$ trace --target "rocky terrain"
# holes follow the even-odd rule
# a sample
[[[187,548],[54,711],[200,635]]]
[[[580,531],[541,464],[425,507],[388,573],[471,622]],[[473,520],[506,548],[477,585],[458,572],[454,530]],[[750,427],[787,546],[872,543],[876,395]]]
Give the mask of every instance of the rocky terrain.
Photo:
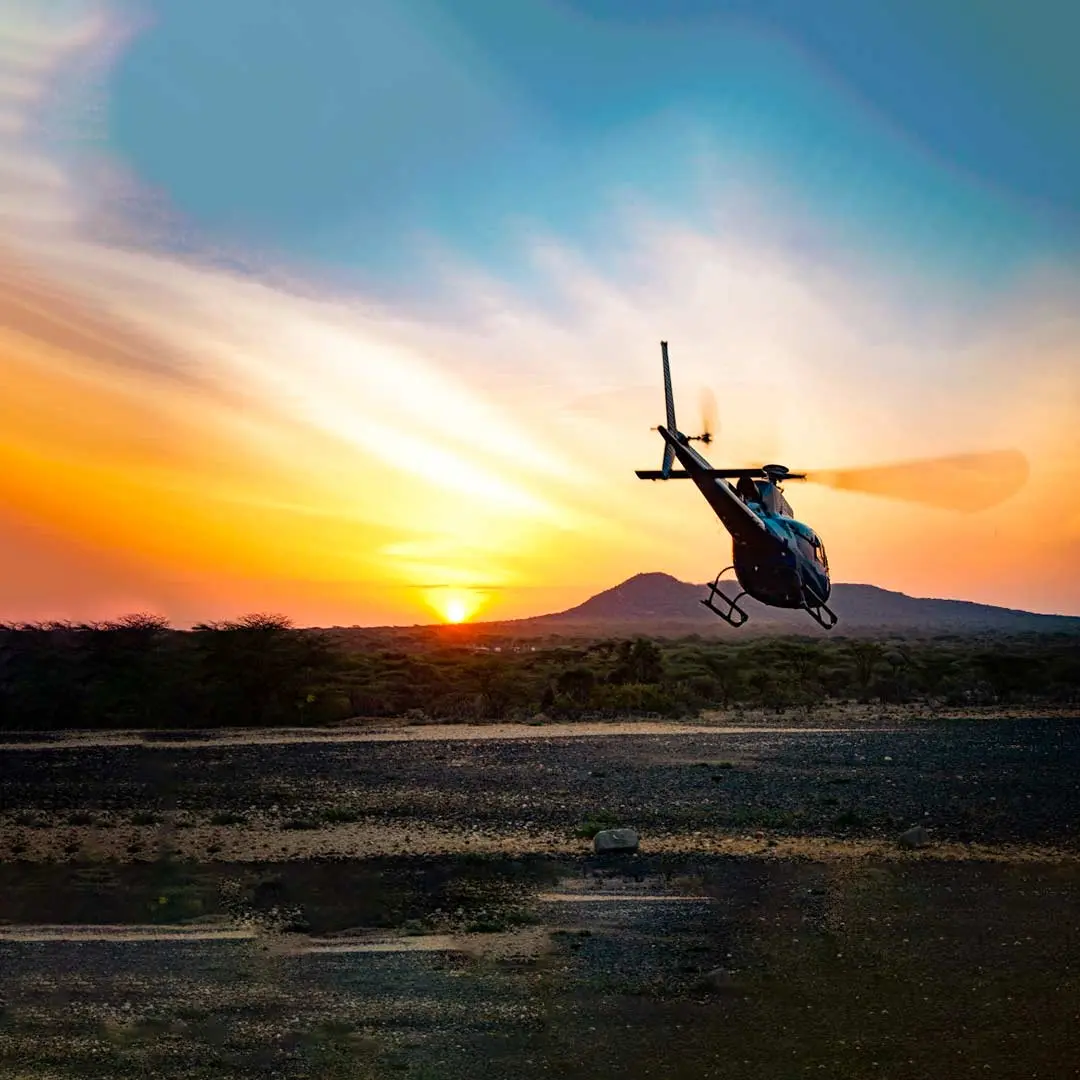
[[[1080,724],[1069,715],[951,718],[900,714],[791,721],[566,725],[211,733],[10,739],[3,747],[4,801],[0,824],[0,1074],[23,1077],[215,1076],[414,1077],[502,1076],[785,1077],[823,1071],[829,1076],[1069,1076],[1079,1061],[1080,907]],[[597,830],[632,825],[642,838],[637,853],[597,857],[591,846]],[[898,839],[915,825],[923,830],[915,844]]]
[[[199,739],[153,739],[139,743],[10,744],[4,755],[7,810],[1,819],[0,850],[7,859],[149,858],[164,840],[183,857],[245,859],[481,851],[579,851],[578,834],[592,822],[634,825],[656,850],[691,839],[697,848],[759,832],[788,841],[810,838],[882,841],[915,824],[927,824],[942,843],[1073,845],[1080,841],[1080,728],[1069,718],[1025,720],[906,722],[896,728],[748,727],[743,730],[672,724],[629,725],[555,726],[558,734],[524,726],[473,727],[470,739],[431,725],[420,739],[392,730],[381,735],[352,732]]]

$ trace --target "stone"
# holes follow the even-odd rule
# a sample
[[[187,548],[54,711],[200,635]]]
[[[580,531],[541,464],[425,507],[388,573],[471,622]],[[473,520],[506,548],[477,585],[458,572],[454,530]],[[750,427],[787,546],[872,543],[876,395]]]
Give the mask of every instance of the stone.
[[[902,847],[909,848],[922,848],[928,846],[931,842],[931,838],[927,830],[922,826],[916,826],[901,834],[899,838],[899,843]]]
[[[633,828],[616,828],[599,831],[594,838],[594,849],[597,854],[602,854],[618,852],[634,852],[638,850],[639,842],[638,834]]]

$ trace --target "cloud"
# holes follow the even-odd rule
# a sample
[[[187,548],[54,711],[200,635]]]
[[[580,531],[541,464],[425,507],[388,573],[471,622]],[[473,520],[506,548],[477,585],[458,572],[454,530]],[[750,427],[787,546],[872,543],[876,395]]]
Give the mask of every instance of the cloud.
[[[671,340],[680,414],[693,427],[697,388],[711,384],[720,402],[721,436],[712,456],[737,462],[764,455],[800,467],[827,467],[1017,445],[1033,459],[1032,483],[1023,495],[972,524],[947,514],[806,487],[791,498],[825,537],[838,578],[1080,611],[1080,592],[1065,579],[1080,527],[1068,519],[1050,536],[1035,515],[1061,484],[1080,480],[1074,433],[1078,419],[1076,279],[1059,267],[1040,267],[974,312],[889,275],[888,265],[841,249],[809,222],[777,222],[764,191],[674,217],[639,203],[612,212],[620,259],[592,259],[564,239],[536,235],[523,255],[545,289],[505,283],[454,254],[442,256],[440,287],[420,309],[387,306],[280,265],[239,270],[209,244],[180,244],[179,223],[160,216],[153,231],[132,179],[66,141],[57,70],[97,71],[128,30],[100,5],[66,4],[62,17],[8,2],[0,8],[0,349],[8,380],[0,449],[0,539],[31,526],[55,539],[49,554],[23,556],[41,566],[106,564],[96,594],[83,574],[80,604],[102,610],[139,599],[180,619],[284,604],[313,622],[426,617],[416,590],[447,584],[487,591],[488,614],[524,614],[569,602],[639,570],[661,568],[701,581],[723,566],[727,543],[693,491],[636,482],[632,470],[658,460],[659,339]],[[33,589],[0,591],[0,616],[29,616],[38,610]],[[55,610],[55,593],[42,592],[40,610]]]

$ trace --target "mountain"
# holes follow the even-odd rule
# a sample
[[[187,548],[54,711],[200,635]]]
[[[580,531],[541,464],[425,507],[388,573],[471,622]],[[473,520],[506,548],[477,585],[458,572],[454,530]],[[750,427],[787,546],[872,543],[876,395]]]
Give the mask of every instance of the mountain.
[[[538,631],[565,632],[634,627],[649,633],[743,633],[755,631],[826,634],[805,612],[769,608],[746,597],[739,601],[751,618],[744,628],[735,632],[698,602],[707,595],[708,585],[689,584],[664,573],[641,573],[565,611],[504,624]],[[964,601],[915,597],[869,585],[835,583],[829,603],[840,619],[834,634],[896,631],[908,633],[975,633],[1080,632],[1080,617],[1046,615]],[[730,583],[726,590],[733,595]]]

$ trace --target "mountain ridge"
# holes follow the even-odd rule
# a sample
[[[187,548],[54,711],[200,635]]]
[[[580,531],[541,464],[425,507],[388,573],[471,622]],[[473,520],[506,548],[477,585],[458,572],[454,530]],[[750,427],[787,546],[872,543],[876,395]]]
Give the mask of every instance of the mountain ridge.
[[[912,596],[873,585],[857,583],[835,583],[829,602],[841,621],[836,630],[897,630],[935,632],[1023,631],[1080,633],[1080,617],[1039,613],[964,600]],[[499,625],[559,629],[595,624],[641,623],[644,631],[657,624],[679,624],[699,630],[711,626],[722,633],[731,629],[698,602],[706,596],[710,586],[687,583],[663,572],[644,572],[635,575],[564,611],[503,622]],[[745,596],[740,602],[751,616],[747,628],[827,634],[804,612],[769,608]],[[727,592],[733,593],[734,583],[728,583]]]

